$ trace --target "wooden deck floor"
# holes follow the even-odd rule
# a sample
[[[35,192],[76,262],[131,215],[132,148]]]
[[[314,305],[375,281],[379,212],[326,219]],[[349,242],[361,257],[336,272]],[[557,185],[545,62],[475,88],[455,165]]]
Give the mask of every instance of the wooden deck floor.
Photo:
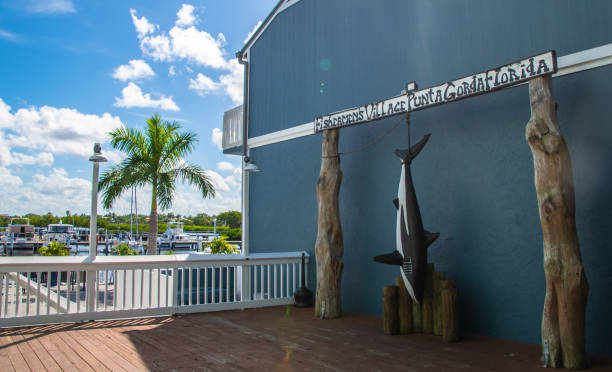
[[[169,371],[209,370],[216,371],[362,371],[541,371],[538,346],[481,337],[472,338],[453,344],[443,344],[438,337],[424,335],[386,336],[382,333],[382,322],[380,318],[358,314],[348,314],[341,319],[324,321],[313,319],[313,309],[271,308],[188,315],[184,316],[41,326],[0,330],[0,371],[61,371],[140,371],[144,370]],[[612,360],[599,357],[591,357],[592,371],[612,370]]]

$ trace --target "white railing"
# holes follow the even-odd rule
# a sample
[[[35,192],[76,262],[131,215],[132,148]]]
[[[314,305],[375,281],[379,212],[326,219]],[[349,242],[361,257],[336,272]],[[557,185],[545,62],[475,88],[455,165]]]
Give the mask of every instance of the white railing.
[[[240,146],[243,144],[243,128],[242,124],[243,116],[243,106],[241,105],[229,110],[224,113],[223,122],[222,143],[222,147],[224,150]]]
[[[300,268],[302,252],[241,255],[210,255],[199,253],[152,256],[125,256],[97,257],[92,262],[86,257],[11,257],[0,259],[0,327],[18,326],[51,323],[166,315],[292,304],[294,291],[298,288],[302,274]],[[306,268],[305,279],[309,276]]]

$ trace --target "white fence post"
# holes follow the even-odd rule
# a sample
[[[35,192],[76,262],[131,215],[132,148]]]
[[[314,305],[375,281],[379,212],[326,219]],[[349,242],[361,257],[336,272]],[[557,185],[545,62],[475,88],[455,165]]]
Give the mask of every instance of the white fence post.
[[[95,307],[96,285],[96,271],[86,271],[86,313],[92,313],[96,311]],[[88,320],[93,320],[92,318]]]

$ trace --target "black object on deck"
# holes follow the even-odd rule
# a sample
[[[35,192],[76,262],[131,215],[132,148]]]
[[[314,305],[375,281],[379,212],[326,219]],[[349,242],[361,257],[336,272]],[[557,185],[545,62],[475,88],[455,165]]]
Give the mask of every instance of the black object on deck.
[[[302,253],[301,272],[301,287],[294,292],[294,305],[299,308],[312,307],[314,304],[314,299],[313,292],[306,288],[305,283],[305,255],[306,254]]]

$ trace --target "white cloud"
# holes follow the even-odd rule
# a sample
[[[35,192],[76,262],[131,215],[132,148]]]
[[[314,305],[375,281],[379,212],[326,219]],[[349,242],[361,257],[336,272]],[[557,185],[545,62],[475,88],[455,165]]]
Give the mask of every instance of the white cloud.
[[[0,189],[4,189],[8,191],[6,188],[17,187],[22,185],[23,183],[20,177],[12,175],[10,170],[4,167],[0,167]],[[6,203],[7,200],[3,198]]]
[[[10,114],[11,108],[12,107],[7,104],[0,98],[0,129],[5,128],[12,128],[13,124],[13,118],[11,112]]]
[[[64,13],[72,13],[76,12],[74,5],[71,0],[31,0],[28,7],[28,11],[33,13],[59,14]]]
[[[148,22],[148,21],[144,16],[139,19],[136,15],[136,10],[130,8],[131,17],[139,38],[141,38],[148,34],[155,32],[155,26]]]
[[[30,181],[25,182],[20,178],[11,174],[10,170],[0,167],[0,197],[3,201],[2,208],[3,213],[17,214],[34,213],[42,214],[51,211],[56,214],[63,215],[65,210],[69,210],[75,213],[89,213],[90,202],[91,182],[85,179],[70,177],[63,168],[54,168],[45,173],[38,173],[33,175]]]
[[[171,76],[175,76],[176,74],[175,66],[173,65],[171,65],[168,70],[168,75]]]
[[[173,54],[170,43],[170,39],[164,35],[159,35],[155,36],[145,36],[141,39],[140,43],[140,47],[143,53],[147,56],[151,57],[157,61],[163,61],[167,62],[174,61]]]
[[[222,151],[222,130],[221,130],[218,128],[214,128],[212,132],[212,138],[211,136],[212,143],[216,145],[220,151],[221,149]]]
[[[16,214],[53,212],[62,215],[67,209],[75,213],[89,213],[91,185],[89,179],[72,176],[63,168],[54,168],[47,170],[39,168],[29,181],[11,173],[11,166],[29,165],[51,166],[56,155],[63,154],[79,156],[85,164],[95,142],[108,143],[108,132],[123,125],[119,118],[106,113],[100,116],[84,114],[72,109],[48,107],[50,106],[24,108],[12,113],[10,106],[0,99],[0,201],[0,212]],[[221,162],[217,165],[219,171],[226,172],[226,177],[212,170],[206,171],[217,189],[216,199],[203,199],[197,189],[185,184],[178,184],[172,211],[186,215],[193,215],[203,212],[214,214],[230,210],[239,210],[241,206],[240,190],[241,172],[239,166],[233,167],[230,162]],[[138,190],[139,212],[146,214],[150,207],[150,186]],[[118,163],[125,155],[104,145],[104,156],[110,160],[102,166],[102,171],[113,162]],[[116,201],[113,211],[120,214],[129,213],[129,191]],[[220,147],[222,131],[217,128],[214,134]],[[14,150],[23,147],[23,152]]]
[[[14,41],[19,40],[20,38],[19,36],[6,30],[0,29],[0,38],[3,39]]]
[[[233,172],[236,167],[232,164],[230,162],[224,161],[222,161],[217,163],[217,169],[221,171],[228,171]]]
[[[220,174],[216,172],[211,170],[207,170],[206,173],[209,178],[214,185],[216,190],[219,191],[230,191],[230,188],[225,179]]]
[[[150,93],[143,94],[141,88],[131,81],[122,91],[122,95],[121,98],[115,98],[116,101],[114,106],[127,108],[136,107],[146,107],[159,108],[163,110],[178,111],[180,110],[172,98],[172,96],[167,97],[162,94],[159,99],[152,99]]]
[[[23,108],[14,112],[0,97],[0,201],[0,212],[16,214],[53,212],[62,215],[66,209],[80,213],[88,213],[90,206],[90,195],[91,185],[88,180],[71,176],[62,168],[43,169],[52,165],[57,155],[69,155],[81,157],[73,161],[87,164],[87,158],[91,155],[93,142],[108,143],[108,132],[123,125],[119,118],[106,113],[99,115],[83,114],[74,109],[50,107],[48,106]],[[29,182],[11,173],[11,166],[35,166],[34,174]],[[115,150],[107,151],[105,145],[104,155],[112,162],[118,162],[123,155]]]
[[[194,6],[187,4],[182,4],[181,9],[177,13],[177,18],[176,25],[181,26],[189,26],[193,25],[196,21],[196,16],[193,14],[194,10]]]
[[[233,59],[229,62],[230,70],[230,74],[220,75],[220,83],[225,94],[230,97],[234,104],[238,104],[242,103],[243,99],[243,66],[240,65],[237,60]]]
[[[242,171],[240,166],[236,166],[229,162],[225,161],[217,162],[217,169],[223,172],[228,172],[231,174],[223,178],[224,182],[230,187],[230,189],[236,190],[240,190],[242,179]]]
[[[78,198],[89,199],[91,192],[91,182],[85,179],[79,178],[69,178],[67,172],[62,168],[53,168],[48,175],[38,174],[34,174],[32,177],[33,181],[32,184],[35,190],[47,195],[60,195],[69,198]]]
[[[143,60],[130,60],[128,65],[122,65],[116,68],[112,76],[114,78],[124,82],[130,80],[136,80],[144,78],[149,78],[154,76],[155,74],[151,67]]]
[[[227,95],[236,105],[243,101],[243,68],[233,57],[225,58],[227,53],[223,48],[227,42],[225,36],[220,32],[215,39],[209,32],[196,28],[197,18],[195,14],[195,9],[192,5],[184,4],[177,13],[177,20],[174,26],[167,32],[155,32],[160,27],[152,25],[145,17],[137,18],[135,10],[131,9],[132,17],[138,36],[142,53],[156,61],[168,62],[183,61],[205,67],[222,71],[217,79],[211,78],[208,74],[198,73],[196,77],[189,79],[189,88],[196,91],[200,95],[212,93]],[[188,66],[184,67],[190,74],[194,71]],[[175,71],[169,69],[169,75],[173,76]],[[261,25],[260,21],[250,35]]]
[[[84,114],[73,109],[52,107],[48,106],[24,108],[18,110],[13,114],[10,107],[0,97],[0,157],[3,164],[7,162],[14,164],[39,164],[50,165],[53,155],[65,154],[74,155],[85,158],[91,155],[93,142],[103,143],[108,141],[108,132],[123,125],[119,117],[114,117],[107,113],[100,115]],[[31,155],[11,153],[11,147],[23,148],[32,151],[39,150],[41,154]]]
[[[249,40],[255,33],[260,26],[262,25],[262,21],[260,20],[249,33],[245,39],[244,39],[243,43],[246,44]]]
[[[195,90],[200,94],[206,94],[204,93],[214,92],[218,90],[221,84],[215,82],[210,78],[206,76],[201,73],[198,73],[196,79],[189,79],[189,88]]]
[[[126,153],[117,150],[111,149],[103,151],[103,155],[106,159],[107,157],[108,162],[116,164],[120,162],[126,157]]]
[[[232,187],[233,188],[240,188],[242,180],[242,172],[241,168],[237,167],[232,171],[232,175],[226,177],[225,179],[226,183]]]
[[[176,214],[187,215],[194,215],[204,212],[211,215],[230,210],[240,210],[241,206],[241,198],[240,177],[237,178],[233,175],[227,177],[223,177],[217,173],[211,170],[206,170],[207,174],[211,179],[216,188],[216,197],[213,199],[203,199],[200,192],[189,184],[177,183],[176,188],[173,205],[169,210]],[[140,214],[148,214],[150,210],[151,198],[151,186],[146,186],[137,190],[138,209]],[[130,192],[128,191],[119,198],[114,205],[112,211],[118,214],[126,214],[130,212]],[[241,170],[237,169],[239,176]]]
[[[217,196],[213,199],[203,199],[199,191],[188,185],[178,185],[175,201],[171,210],[175,213],[179,213],[183,215],[195,215],[199,213],[204,212],[210,215],[215,215],[224,211],[237,210],[241,209],[240,189],[232,189],[228,192],[220,192],[217,189]],[[129,203],[128,210],[129,212]]]
[[[132,17],[137,31],[141,49],[143,53],[157,61],[171,62],[178,60],[184,60],[204,66],[215,68],[226,68],[227,61],[223,57],[225,51],[221,48],[225,43],[225,38],[223,34],[219,34],[216,39],[212,35],[205,31],[201,31],[192,25],[186,25],[182,26],[178,23],[167,33],[153,34],[155,27],[152,25],[143,17],[139,19],[133,14]],[[146,21],[146,26],[143,26],[143,20]]]
[[[48,171],[35,174],[28,182],[13,174],[8,168],[0,167],[0,200],[4,200],[0,207],[0,212],[21,215],[29,212],[42,214],[50,211],[57,215],[63,215],[65,211],[69,210],[73,213],[85,213],[89,215],[91,184],[88,179],[72,176],[65,170],[61,168],[55,168]],[[169,210],[176,214],[193,215],[204,212],[212,215],[231,210],[240,210],[241,206],[240,191],[240,183],[232,176],[224,178],[212,171],[206,171],[217,188],[216,199],[203,199],[199,191],[188,184],[177,184],[173,207]],[[151,186],[147,186],[137,189],[139,214],[149,214],[151,199]],[[113,206],[112,211],[118,214],[126,214],[130,212],[130,192],[127,191],[116,200]],[[98,209],[101,214],[105,212],[99,203]]]
[[[235,60],[231,60],[228,64],[230,68],[230,73],[221,75],[218,82],[213,81],[210,77],[206,76],[201,73],[198,73],[195,79],[189,79],[189,88],[196,91],[200,95],[212,93],[218,93],[226,95],[231,99],[234,104],[238,104],[242,102],[243,98],[243,67]]]
[[[21,153],[12,152],[8,151],[8,147],[4,149],[0,149],[0,165],[6,166],[13,165],[35,165],[44,166],[48,167],[52,165],[54,161],[54,157],[52,153],[46,152],[42,152],[37,154],[36,156],[28,155]]]
[[[175,26],[169,32],[172,43],[172,57],[180,59],[185,59],[189,61],[206,67],[219,68],[225,68],[227,63],[223,57],[224,53],[222,49],[225,39],[221,33],[216,40],[208,32],[199,30],[192,26],[186,28]]]

